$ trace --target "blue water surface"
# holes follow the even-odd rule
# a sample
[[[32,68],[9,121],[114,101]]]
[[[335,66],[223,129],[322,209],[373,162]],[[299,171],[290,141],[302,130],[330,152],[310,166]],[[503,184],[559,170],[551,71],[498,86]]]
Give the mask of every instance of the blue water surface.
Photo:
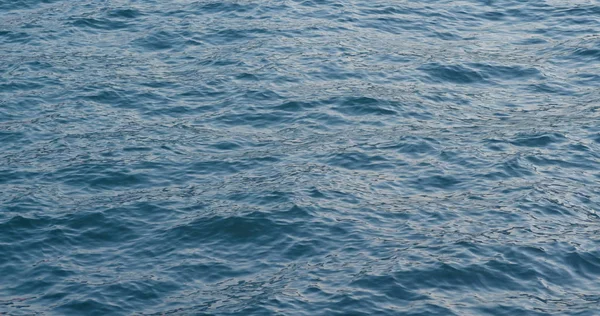
[[[173,0],[0,0],[0,315],[600,315],[600,2],[596,0],[420,0]]]

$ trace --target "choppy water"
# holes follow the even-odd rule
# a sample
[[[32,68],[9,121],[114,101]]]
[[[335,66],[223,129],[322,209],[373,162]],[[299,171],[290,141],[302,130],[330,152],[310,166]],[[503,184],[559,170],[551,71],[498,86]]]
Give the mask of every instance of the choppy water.
[[[0,314],[19,315],[339,315],[600,315],[600,3],[594,0],[468,1],[313,0],[129,1],[0,0]]]

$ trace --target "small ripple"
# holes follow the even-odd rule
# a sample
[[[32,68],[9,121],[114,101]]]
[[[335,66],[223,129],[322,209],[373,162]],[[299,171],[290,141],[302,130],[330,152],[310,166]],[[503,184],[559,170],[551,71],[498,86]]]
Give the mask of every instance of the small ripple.
[[[164,31],[155,31],[141,38],[134,40],[133,44],[141,48],[151,51],[161,51],[170,49],[177,45],[182,39],[176,34]]]
[[[207,218],[203,217],[192,221],[186,224],[181,224],[168,230],[168,240],[175,240],[184,244],[203,243],[213,244],[216,240],[223,242],[235,244],[240,243],[248,243],[267,244],[285,239],[285,232],[289,233],[293,231],[292,227],[273,221],[263,214],[259,213],[251,213],[246,215],[225,217],[217,216]]]
[[[422,66],[418,69],[428,74],[428,80],[434,82],[447,82],[459,84],[464,84],[487,83],[486,79],[480,72],[473,70],[461,65],[444,65],[436,63],[431,63]]]
[[[0,39],[1,39],[0,43],[5,43],[9,44],[18,43],[27,43],[31,38],[31,37],[28,33],[24,32],[18,32],[2,30],[1,32],[0,30]]]
[[[349,115],[365,115],[369,114],[378,115],[394,115],[398,113],[392,108],[399,106],[392,102],[387,102],[367,97],[359,97],[357,98],[352,98],[346,99],[340,102],[339,105],[334,106],[334,109],[344,114]]]
[[[71,24],[76,27],[86,29],[86,28],[100,30],[116,30],[125,29],[130,26],[126,23],[118,21],[105,19],[87,18],[78,18],[72,20]]]
[[[553,133],[551,134],[541,134],[521,135],[517,136],[515,140],[511,141],[511,145],[512,144],[516,146],[535,147],[547,147],[556,144],[564,142],[566,138],[564,135],[557,133]]]
[[[139,10],[132,8],[122,8],[120,9],[114,9],[109,11],[107,15],[110,17],[117,18],[134,19],[143,16],[143,13]]]
[[[352,170],[369,170],[392,169],[397,165],[391,163],[385,158],[381,156],[373,156],[358,152],[350,152],[348,153],[341,153],[334,156],[328,159],[327,163],[330,165],[344,168]]]

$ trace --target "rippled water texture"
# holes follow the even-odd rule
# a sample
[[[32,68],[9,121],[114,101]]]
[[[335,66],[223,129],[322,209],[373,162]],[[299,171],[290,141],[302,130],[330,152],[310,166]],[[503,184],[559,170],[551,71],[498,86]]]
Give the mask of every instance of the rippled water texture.
[[[0,0],[0,314],[26,315],[600,315],[600,2],[593,0],[470,1],[312,0],[142,1],[126,0]]]

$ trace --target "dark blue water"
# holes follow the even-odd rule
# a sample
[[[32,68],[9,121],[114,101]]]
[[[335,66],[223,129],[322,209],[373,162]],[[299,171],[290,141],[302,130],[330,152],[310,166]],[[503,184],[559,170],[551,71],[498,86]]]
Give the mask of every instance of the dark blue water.
[[[0,314],[22,315],[600,315],[600,15],[600,2],[594,0],[466,1],[315,0],[139,1],[131,0],[0,0]]]

